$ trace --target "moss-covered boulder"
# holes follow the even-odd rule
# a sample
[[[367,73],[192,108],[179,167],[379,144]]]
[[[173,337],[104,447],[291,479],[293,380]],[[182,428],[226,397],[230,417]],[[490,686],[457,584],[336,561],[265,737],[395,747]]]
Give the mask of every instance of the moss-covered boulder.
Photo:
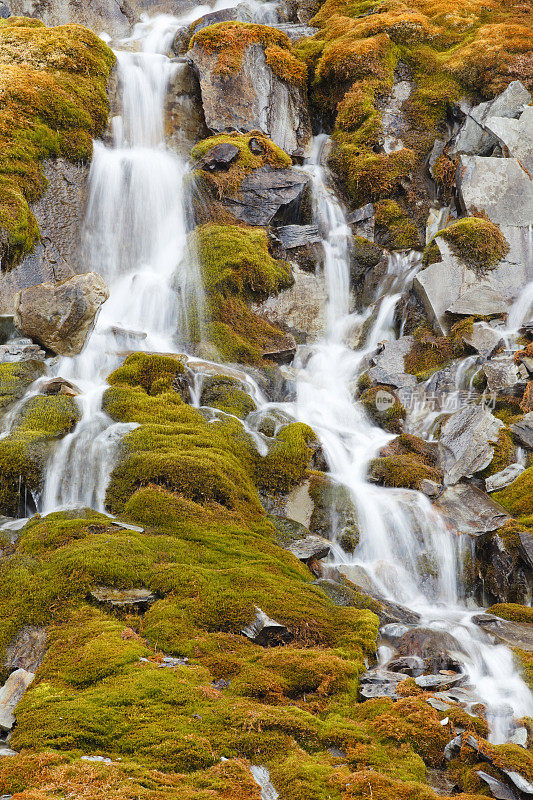
[[[16,400],[22,398],[26,391],[33,382],[46,373],[46,367],[43,361],[39,360],[31,359],[27,361],[0,364],[0,411],[4,410]]]

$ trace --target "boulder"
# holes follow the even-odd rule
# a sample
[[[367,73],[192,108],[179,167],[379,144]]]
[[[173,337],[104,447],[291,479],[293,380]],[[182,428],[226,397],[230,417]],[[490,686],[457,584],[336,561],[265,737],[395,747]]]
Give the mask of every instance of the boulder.
[[[510,518],[505,509],[490,498],[482,491],[467,484],[457,483],[456,485],[448,486],[435,502],[435,506],[441,513],[452,528],[462,533],[477,536],[497,529],[507,522]]]
[[[528,412],[520,421],[515,423],[510,426],[514,435],[522,445],[528,449],[533,449],[533,412]]]
[[[42,662],[45,652],[47,636],[44,628],[33,626],[24,626],[15,638],[7,647],[5,653],[4,666],[9,672],[19,669],[23,669],[31,673],[35,673]]]
[[[316,225],[287,225],[276,228],[275,235],[280,242],[287,257],[298,264],[301,269],[315,273],[323,263],[325,255],[322,238]]]
[[[99,604],[112,609],[117,609],[123,611],[144,612],[155,602],[157,598],[155,594],[149,590],[144,588],[124,589],[116,589],[111,587],[99,586],[90,591],[90,597]]]
[[[500,226],[528,226],[533,224],[533,182],[517,158],[485,158],[477,156],[462,156],[458,170],[457,186],[459,201],[464,212],[469,215],[483,211],[491,221]]]
[[[207,127],[216,134],[229,129],[236,129],[244,131],[261,130],[287,153],[302,156],[308,155],[311,138],[311,129],[305,94],[298,86],[286,83],[278,78],[266,61],[264,47],[259,44],[251,44],[244,52],[240,69],[230,74],[217,72],[218,53],[209,51],[196,43],[186,56],[199,76],[203,108]]]
[[[252,310],[264,317],[271,323],[288,328],[300,340],[313,340],[324,334],[327,329],[327,290],[323,274],[315,274],[303,270],[298,267],[293,267],[293,274],[294,282],[291,288],[269,297],[263,302],[252,306]]]
[[[12,729],[15,723],[15,719],[14,712],[19,701],[34,679],[34,673],[28,671],[22,668],[13,671],[0,691],[0,731],[8,732]]]
[[[165,109],[165,119],[166,141],[168,148],[188,160],[192,148],[197,142],[208,136],[209,132],[205,123],[198,82],[191,66],[188,62],[179,61],[173,63],[166,96]]]
[[[490,446],[497,441],[499,429],[503,427],[502,422],[481,406],[468,406],[450,416],[443,426],[439,442],[440,463],[444,473],[444,483],[451,487],[464,477],[471,477],[489,465],[494,455],[494,448]]]
[[[483,284],[479,284],[470,287],[455,300],[450,307],[446,309],[447,313],[458,316],[475,317],[493,317],[502,316],[507,312],[508,304],[499,292],[489,285]]]
[[[487,598],[496,603],[513,603],[526,604],[530,596],[532,577],[527,563],[522,558],[521,551],[514,539],[507,536],[505,530],[485,534],[477,538],[474,545],[473,578],[477,597],[481,603]]]
[[[309,535],[294,541],[286,548],[301,561],[306,563],[312,560],[319,560],[327,557],[330,553],[331,547],[329,542],[322,537],[314,535]]]
[[[77,396],[81,393],[79,388],[74,384],[64,378],[58,377],[46,381],[40,388],[41,393],[47,395],[56,395],[60,394],[73,397]]]
[[[476,775],[488,785],[492,796],[498,800],[519,800],[518,794],[511,789],[508,785],[482,770],[477,770]]]
[[[41,283],[18,292],[15,298],[15,324],[19,330],[56,354],[72,356],[80,352],[94,324],[97,313],[110,294],[103,279],[96,272],[78,275],[58,283]]]
[[[81,2],[76,0],[23,0],[7,0],[12,14],[16,15],[34,17],[42,20],[48,26],[54,26],[74,23],[88,27],[96,31],[104,30],[112,36],[125,36],[130,32],[132,24],[138,20],[137,8],[144,5],[147,9],[151,4],[148,0],[118,0],[92,0],[88,2]]]
[[[514,362],[512,356],[500,356],[486,362],[483,366],[483,371],[487,380],[487,386],[490,391],[500,392],[504,392],[513,388],[519,383],[520,379],[518,368]]]
[[[461,647],[456,639],[450,634],[444,631],[427,628],[414,628],[403,635],[396,643],[396,649],[401,656],[417,656],[424,662],[425,670],[433,675],[442,670],[457,669],[457,658],[462,652]]]
[[[48,187],[42,198],[31,206],[39,226],[40,239],[32,252],[17,266],[7,272],[0,272],[0,312],[9,314],[13,313],[14,307],[13,298],[16,292],[39,283],[60,281],[70,277],[82,269],[79,247],[85,214],[89,169],[87,165],[77,165],[61,158],[44,161],[43,168]],[[28,1],[36,8],[38,4],[32,0],[22,0],[21,4],[26,5]],[[36,13],[29,16],[40,16]]]
[[[426,691],[438,690],[455,686],[465,679],[463,673],[454,673],[449,675],[443,674],[435,674],[421,675],[415,678],[416,685]]]
[[[488,323],[482,321],[473,323],[471,330],[462,333],[462,339],[465,344],[473,349],[484,359],[490,358],[503,343],[501,332],[491,327]]]
[[[413,388],[418,384],[415,376],[405,372],[404,359],[414,346],[415,340],[414,336],[408,335],[395,340],[386,341],[380,347],[376,355],[372,356],[371,360],[373,365],[367,373],[373,384],[391,386],[395,388],[409,387]]]
[[[487,492],[491,492],[499,490],[507,486],[515,480],[526,468],[522,465],[517,463],[513,463],[499,472],[489,477],[485,481],[485,487]]]
[[[491,614],[481,614],[473,617],[474,622],[501,641],[513,648],[518,648],[527,652],[533,652],[533,625],[526,623],[520,623],[504,620]]]
[[[289,217],[291,211],[302,198],[309,184],[310,178],[303,172],[294,168],[274,169],[267,165],[246,175],[235,192],[224,194],[220,199],[221,205],[238,220],[253,226],[268,226],[276,215]]]
[[[263,646],[271,646],[284,644],[292,639],[292,635],[285,626],[268,617],[260,608],[256,607],[256,613],[254,618],[246,627],[242,629],[242,633],[257,644]]]
[[[380,697],[386,697],[394,699],[400,699],[396,691],[399,684],[407,679],[408,675],[402,673],[390,671],[381,667],[377,667],[362,674],[359,679],[360,688],[359,689],[361,696],[365,699]]]
[[[3,345],[0,345],[0,363],[14,363],[28,361],[44,361],[46,354],[39,345],[35,344],[29,338],[16,338]]]

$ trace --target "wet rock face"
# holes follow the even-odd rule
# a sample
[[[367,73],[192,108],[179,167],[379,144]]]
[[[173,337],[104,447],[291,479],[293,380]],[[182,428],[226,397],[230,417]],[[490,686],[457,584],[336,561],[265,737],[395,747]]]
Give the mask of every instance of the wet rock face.
[[[482,407],[470,406],[451,416],[442,429],[439,445],[441,455],[440,462],[444,471],[445,483],[449,485],[454,485],[463,477],[470,477],[489,465],[495,452],[492,446],[497,440],[499,430],[503,427],[503,423]]]
[[[212,132],[222,132],[228,129],[238,129],[244,131],[260,130],[267,134],[274,142],[289,154],[307,155],[311,137],[311,128],[303,90],[297,86],[286,83],[278,78],[266,61],[264,47],[254,43],[245,50],[240,69],[232,74],[220,74],[217,70],[218,54],[206,52],[202,46],[195,44],[187,57],[199,76],[204,114],[207,126]]]
[[[530,565],[524,557],[518,541],[511,537],[505,535],[506,529],[486,534],[476,539],[474,551],[474,578],[477,597],[482,603],[488,599],[492,602],[527,604],[532,585]]]
[[[33,252],[25,258],[23,262],[8,272],[0,272],[0,312],[9,314],[13,312],[13,296],[17,291],[45,281],[61,281],[80,271],[80,259],[79,246],[87,196],[87,184],[89,169],[87,165],[72,164],[63,158],[45,162],[44,173],[48,183],[48,188],[43,198],[32,206],[41,233],[41,237]]]
[[[56,284],[50,283],[41,283],[17,293],[15,300],[15,323],[18,329],[53,352],[60,355],[74,355],[81,351],[86,339],[94,324],[97,313],[109,294],[106,284],[100,276],[95,273],[84,273]]]

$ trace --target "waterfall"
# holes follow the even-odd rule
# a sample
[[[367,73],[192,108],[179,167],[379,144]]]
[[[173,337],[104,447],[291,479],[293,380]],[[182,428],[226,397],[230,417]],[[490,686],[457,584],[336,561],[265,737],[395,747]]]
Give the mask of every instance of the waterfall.
[[[318,136],[312,158],[305,168],[312,178],[316,219],[324,237],[326,279],[329,292],[329,330],[323,341],[317,343],[299,366],[298,395],[292,414],[312,427],[319,437],[333,480],[349,488],[357,514],[360,541],[352,556],[344,553],[339,543],[335,543],[332,563],[348,573],[351,568],[362,569],[379,595],[420,613],[421,626],[450,632],[461,645],[464,669],[475,694],[486,706],[492,742],[505,742],[513,732],[512,718],[533,713],[533,697],[514,666],[512,654],[504,645],[497,645],[471,620],[475,613],[460,604],[460,551],[457,532],[449,528],[425,496],[416,491],[378,487],[366,482],[368,463],[393,436],[374,425],[353,397],[353,386],[368,356],[381,340],[394,338],[392,330],[395,309],[400,296],[409,286],[419,266],[419,257],[408,253],[391,255],[381,289],[376,298],[379,309],[365,344],[354,352],[344,341],[355,321],[348,308],[349,264],[348,231],[340,204],[327,185],[325,171],[319,162],[328,143]],[[461,386],[464,374],[459,370],[457,388]],[[283,408],[291,413],[287,403]]]

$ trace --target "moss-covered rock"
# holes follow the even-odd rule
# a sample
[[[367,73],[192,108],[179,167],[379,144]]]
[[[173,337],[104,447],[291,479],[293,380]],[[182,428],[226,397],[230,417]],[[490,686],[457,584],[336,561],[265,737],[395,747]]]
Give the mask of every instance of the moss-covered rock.
[[[529,467],[508,486],[492,495],[494,499],[513,515],[520,516],[524,516],[533,514],[533,467]]]
[[[375,422],[393,433],[398,433],[402,430],[403,423],[407,415],[406,410],[389,386],[375,386],[365,390],[361,396],[360,401],[368,413]],[[391,405],[381,408],[379,401],[382,395],[392,398],[394,402]]]
[[[509,253],[509,245],[497,225],[487,219],[480,217],[469,217],[453,223],[448,227],[435,234],[447,242],[456,256],[469,266],[480,272],[493,268]]]
[[[108,110],[106,83],[116,57],[104,42],[88,29],[75,25],[48,28],[35,19],[12,17],[0,21],[0,50],[2,105],[0,116],[0,252],[2,268],[9,268],[22,259],[34,247],[39,235],[38,226],[30,207],[44,192],[47,185],[41,169],[41,161],[46,158],[63,156],[74,161],[86,161],[92,154],[92,138],[101,133],[106,123]]]
[[[46,367],[43,361],[37,360],[30,360],[20,362],[0,364],[0,412],[4,410],[16,400],[21,399],[31,384],[38,378],[46,373]]]
[[[216,376],[208,376],[204,381],[202,387],[202,391],[200,400],[202,405],[208,406],[236,416],[243,419],[250,413],[256,409],[256,405],[250,394],[244,391],[242,383],[236,379],[228,376],[214,375]]]

